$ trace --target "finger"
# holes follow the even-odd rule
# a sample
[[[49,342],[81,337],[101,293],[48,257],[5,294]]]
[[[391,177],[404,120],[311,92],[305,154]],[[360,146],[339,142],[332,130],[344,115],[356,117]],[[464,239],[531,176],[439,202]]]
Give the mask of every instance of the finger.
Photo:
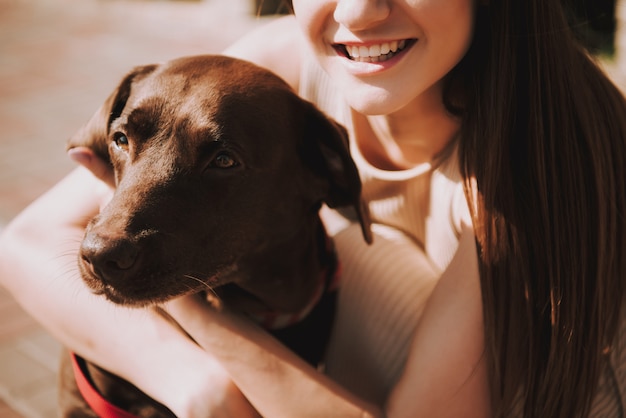
[[[114,173],[112,167],[96,155],[91,148],[79,146],[68,150],[68,156],[74,161],[88,169],[95,176],[106,183],[111,187],[115,187]]]

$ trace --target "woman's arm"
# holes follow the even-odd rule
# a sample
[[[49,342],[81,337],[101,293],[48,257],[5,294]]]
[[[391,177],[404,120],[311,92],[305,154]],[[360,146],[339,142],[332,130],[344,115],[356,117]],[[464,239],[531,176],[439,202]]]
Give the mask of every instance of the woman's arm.
[[[10,223],[0,236],[0,284],[8,289],[22,306],[68,348],[135,384],[151,396],[167,405],[179,416],[205,416],[210,408],[232,407],[236,412],[228,416],[253,416],[251,407],[233,384],[223,368],[184,336],[165,319],[151,310],[128,309],[114,305],[103,298],[91,294],[83,284],[77,269],[77,253],[87,221],[98,212],[100,206],[109,195],[108,187],[96,179],[86,169],[78,168],[31,205]]]
[[[418,324],[404,374],[393,390],[385,412],[357,398],[305,363],[278,342],[249,322],[231,313],[205,311],[202,300],[190,298],[173,301],[167,307],[168,312],[208,351],[220,361],[240,389],[261,414],[268,417],[362,417],[371,416],[406,417],[489,417],[489,398],[483,353],[482,306],[473,231],[467,228],[464,232],[456,255],[436,286]]]
[[[387,405],[387,412],[390,417],[447,417],[482,418],[490,416],[490,399],[484,349],[484,336],[481,293],[478,269],[478,259],[473,230],[464,226],[457,252],[432,293],[416,329],[410,353],[401,379],[393,390]]]

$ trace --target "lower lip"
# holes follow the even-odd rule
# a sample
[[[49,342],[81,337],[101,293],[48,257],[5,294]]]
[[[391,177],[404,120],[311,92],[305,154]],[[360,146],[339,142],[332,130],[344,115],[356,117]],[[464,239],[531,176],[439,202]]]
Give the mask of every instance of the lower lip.
[[[341,53],[337,52],[339,57],[344,59],[344,63],[348,68],[351,73],[362,75],[373,74],[388,70],[402,60],[409,50],[410,50],[416,45],[413,43],[395,55],[391,58],[381,62],[364,62],[352,60]]]

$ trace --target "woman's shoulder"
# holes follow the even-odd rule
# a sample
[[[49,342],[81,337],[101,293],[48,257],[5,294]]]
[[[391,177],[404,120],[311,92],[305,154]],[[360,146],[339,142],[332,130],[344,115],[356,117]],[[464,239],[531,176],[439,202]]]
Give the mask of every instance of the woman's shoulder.
[[[299,85],[302,43],[302,36],[294,16],[290,15],[274,19],[268,23],[260,26],[245,35],[225,50],[223,54],[247,60],[268,69],[280,76],[297,91]]]

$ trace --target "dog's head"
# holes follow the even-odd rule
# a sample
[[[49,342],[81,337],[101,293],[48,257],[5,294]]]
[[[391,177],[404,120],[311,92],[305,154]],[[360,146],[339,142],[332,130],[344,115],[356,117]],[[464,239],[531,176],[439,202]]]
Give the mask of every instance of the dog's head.
[[[89,223],[81,249],[80,267],[82,276],[95,292],[102,293],[115,302],[135,305],[160,301],[209,286],[219,286],[233,280],[242,261],[250,254],[262,254],[278,244],[292,241],[303,231],[302,222],[310,222],[323,202],[332,207],[353,206],[359,216],[366,240],[371,240],[367,210],[360,198],[361,186],[356,168],[350,157],[345,130],[325,116],[311,104],[301,99],[277,76],[250,63],[221,56],[197,56],[137,68],[127,75],[85,127],[70,140],[68,147],[76,152],[92,152],[104,161],[113,173],[116,191],[109,204]]]

